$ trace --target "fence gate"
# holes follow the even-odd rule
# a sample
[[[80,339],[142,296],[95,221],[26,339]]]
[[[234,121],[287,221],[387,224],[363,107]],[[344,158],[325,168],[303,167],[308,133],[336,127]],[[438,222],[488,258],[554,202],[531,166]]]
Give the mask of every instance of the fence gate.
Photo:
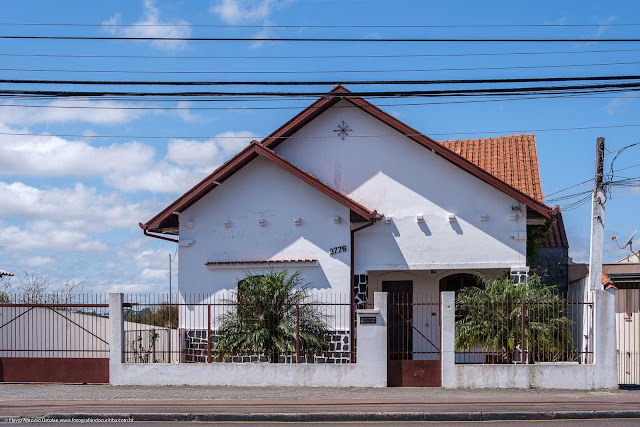
[[[0,304],[0,382],[51,382],[74,383],[109,383],[108,305],[101,296],[82,297],[81,302],[59,303],[47,298],[47,303],[21,303],[17,302]]]
[[[624,387],[640,387],[640,289],[619,289],[615,291],[616,310],[616,331],[617,351],[618,373],[618,383]]]
[[[412,281],[385,281],[382,285],[384,292],[388,292],[388,386],[433,387],[441,387],[440,317],[440,306],[439,295],[428,295],[414,294]]]

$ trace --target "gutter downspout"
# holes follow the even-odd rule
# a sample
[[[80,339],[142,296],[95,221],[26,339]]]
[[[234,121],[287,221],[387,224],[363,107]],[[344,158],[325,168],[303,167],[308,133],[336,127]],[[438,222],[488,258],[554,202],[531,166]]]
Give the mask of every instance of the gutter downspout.
[[[350,230],[350,242],[351,248],[350,261],[350,273],[351,271],[350,280],[351,285],[350,288],[350,335],[352,351],[350,353],[350,362],[355,364],[355,347],[354,332],[356,327],[355,314],[355,300],[354,287],[355,283],[354,279],[355,271],[354,263],[355,259],[355,249],[354,245],[355,237],[355,232],[371,226],[376,222],[374,217],[370,222],[360,227]]]
[[[147,226],[142,224],[143,223],[139,223],[140,228],[142,228],[144,235],[147,236],[159,239],[176,243],[180,242],[179,241],[178,239],[174,239],[167,237],[151,234],[148,231],[148,230]]]

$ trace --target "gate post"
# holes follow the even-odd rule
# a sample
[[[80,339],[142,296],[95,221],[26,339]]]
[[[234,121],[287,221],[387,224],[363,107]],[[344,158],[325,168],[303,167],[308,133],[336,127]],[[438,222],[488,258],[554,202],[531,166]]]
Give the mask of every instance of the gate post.
[[[451,291],[440,292],[441,316],[441,364],[442,388],[455,388],[457,380],[455,360],[455,292]]]
[[[114,368],[118,369],[120,364],[124,363],[124,327],[123,304],[123,293],[109,293],[109,319],[110,335],[109,339],[110,355],[110,359],[109,363],[110,369],[110,382],[114,377]]]
[[[374,292],[374,309],[358,309],[356,329],[357,343],[356,349],[357,355],[355,364],[357,368],[362,370],[363,374],[372,377],[376,387],[387,387],[387,293],[379,292]]]

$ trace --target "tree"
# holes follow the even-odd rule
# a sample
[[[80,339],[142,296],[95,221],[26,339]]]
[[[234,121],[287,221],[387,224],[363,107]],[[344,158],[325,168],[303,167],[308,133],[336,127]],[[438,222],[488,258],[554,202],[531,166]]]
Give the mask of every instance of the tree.
[[[478,287],[463,288],[456,296],[456,331],[455,346],[457,350],[470,350],[479,348],[491,352],[496,352],[501,362],[510,363],[514,361],[514,353],[517,348],[529,353],[529,361],[555,361],[567,356],[573,350],[573,342],[571,330],[572,323],[568,316],[568,303],[552,287],[544,285],[538,276],[534,275],[523,282],[516,284],[509,278],[490,278],[478,275]]]
[[[318,306],[310,304],[309,284],[304,282],[299,272],[279,271],[272,270],[263,275],[256,276],[247,275],[245,279],[239,281],[234,300],[228,302],[235,307],[221,315],[217,320],[220,326],[217,332],[218,337],[215,347],[218,361],[225,360],[228,356],[242,353],[263,354],[273,363],[277,363],[281,354],[296,353],[297,320],[299,324],[299,347],[307,354],[328,350],[328,330]]]
[[[25,272],[23,276],[18,277],[19,283],[14,290],[8,287],[5,291],[8,297],[22,303],[38,304],[49,303],[72,303],[82,293],[83,287],[83,282],[75,279],[71,279],[64,282],[60,286],[56,287],[53,285],[48,277],[32,273]]]

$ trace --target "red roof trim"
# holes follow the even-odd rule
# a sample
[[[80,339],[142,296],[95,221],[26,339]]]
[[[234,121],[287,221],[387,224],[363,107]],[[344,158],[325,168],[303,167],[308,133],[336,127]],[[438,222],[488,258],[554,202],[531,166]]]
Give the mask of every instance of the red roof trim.
[[[196,202],[216,186],[216,181],[221,183],[243,167],[259,155],[271,161],[343,205],[364,218],[373,219],[378,216],[377,211],[371,211],[362,205],[333,189],[314,176],[299,168],[269,149],[262,146],[257,141],[253,141],[247,147],[175,201],[145,224],[140,224],[140,228],[161,233],[161,228],[165,227],[164,223],[177,211],[181,212]]]
[[[362,98],[346,96],[342,97],[326,96],[316,101],[262,141],[262,145],[269,148],[273,148],[286,138],[291,135],[332,106],[340,100],[344,99],[368,113],[418,143],[424,146],[454,164],[458,166],[492,186],[505,193],[547,218],[551,215],[549,207],[525,194],[469,161],[390,115],[374,105]],[[341,93],[348,94],[352,92],[340,85],[333,88],[329,93]]]

